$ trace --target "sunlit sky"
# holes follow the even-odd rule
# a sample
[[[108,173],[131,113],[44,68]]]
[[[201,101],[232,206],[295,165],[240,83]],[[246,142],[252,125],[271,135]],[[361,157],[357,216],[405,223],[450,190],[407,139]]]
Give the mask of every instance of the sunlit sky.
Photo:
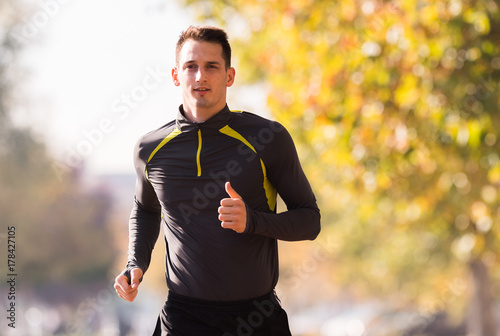
[[[32,24],[36,31],[24,41],[23,63],[28,69],[28,75],[23,84],[22,98],[25,109],[16,112],[17,121],[32,126],[44,139],[60,164],[68,166],[80,166],[83,160],[86,171],[92,174],[115,173],[133,173],[132,155],[134,144],[141,135],[162,125],[175,118],[181,99],[179,89],[173,85],[170,73],[175,60],[175,44],[181,31],[191,24],[200,24],[193,13],[179,6],[176,1],[151,0],[147,1],[87,0],[83,1],[70,1],[50,7],[42,7],[43,2],[33,2],[33,11],[22,20],[26,25]],[[261,86],[246,87],[239,83],[237,75],[235,86],[229,89],[228,103],[231,109],[245,109],[266,116],[265,93]]]

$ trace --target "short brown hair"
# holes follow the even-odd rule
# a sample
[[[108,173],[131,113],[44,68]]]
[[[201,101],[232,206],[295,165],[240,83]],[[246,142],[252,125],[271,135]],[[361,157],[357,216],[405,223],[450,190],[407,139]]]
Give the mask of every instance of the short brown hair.
[[[191,39],[196,41],[200,41],[213,43],[220,44],[222,48],[222,56],[225,62],[225,67],[227,71],[231,66],[231,49],[230,45],[228,41],[228,37],[225,31],[219,28],[208,26],[189,26],[180,36],[176,46],[176,65],[179,66],[180,53],[183,46],[187,40]]]

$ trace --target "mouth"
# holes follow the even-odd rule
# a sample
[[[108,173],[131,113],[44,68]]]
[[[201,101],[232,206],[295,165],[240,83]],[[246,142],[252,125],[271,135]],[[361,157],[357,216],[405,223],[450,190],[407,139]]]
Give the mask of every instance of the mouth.
[[[206,93],[210,91],[208,88],[202,87],[198,87],[200,88],[195,88],[194,91],[200,94],[202,94]]]

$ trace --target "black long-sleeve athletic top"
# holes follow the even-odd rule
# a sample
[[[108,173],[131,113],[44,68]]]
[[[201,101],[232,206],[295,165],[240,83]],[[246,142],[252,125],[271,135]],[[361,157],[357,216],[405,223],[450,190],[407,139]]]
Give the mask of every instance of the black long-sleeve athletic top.
[[[320,230],[320,214],[313,192],[300,164],[293,141],[285,128],[278,123],[247,112],[233,112],[227,107],[203,123],[190,122],[185,116],[181,104],[177,119],[142,137],[136,146],[134,158],[137,175],[135,202],[129,224],[129,255],[127,269],[138,267],[145,273],[149,265],[152,251],[159,234],[161,220],[164,228],[166,251],[166,277],[168,288],[176,294],[208,300],[227,301],[247,299],[262,295],[272,290],[278,281],[278,258],[277,239],[291,241],[315,239]],[[241,196],[247,207],[247,226],[244,234],[222,228],[217,214],[221,199],[229,197],[225,190],[225,181],[230,181],[233,188]],[[278,192],[287,206],[288,211],[276,214],[276,196]]]

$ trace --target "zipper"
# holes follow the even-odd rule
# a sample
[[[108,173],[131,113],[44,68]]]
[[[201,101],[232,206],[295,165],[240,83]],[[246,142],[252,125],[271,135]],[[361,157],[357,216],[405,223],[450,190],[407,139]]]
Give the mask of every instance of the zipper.
[[[196,156],[197,170],[197,175],[198,177],[201,176],[201,168],[200,155],[202,146],[202,142],[201,129],[198,129],[198,147]]]

